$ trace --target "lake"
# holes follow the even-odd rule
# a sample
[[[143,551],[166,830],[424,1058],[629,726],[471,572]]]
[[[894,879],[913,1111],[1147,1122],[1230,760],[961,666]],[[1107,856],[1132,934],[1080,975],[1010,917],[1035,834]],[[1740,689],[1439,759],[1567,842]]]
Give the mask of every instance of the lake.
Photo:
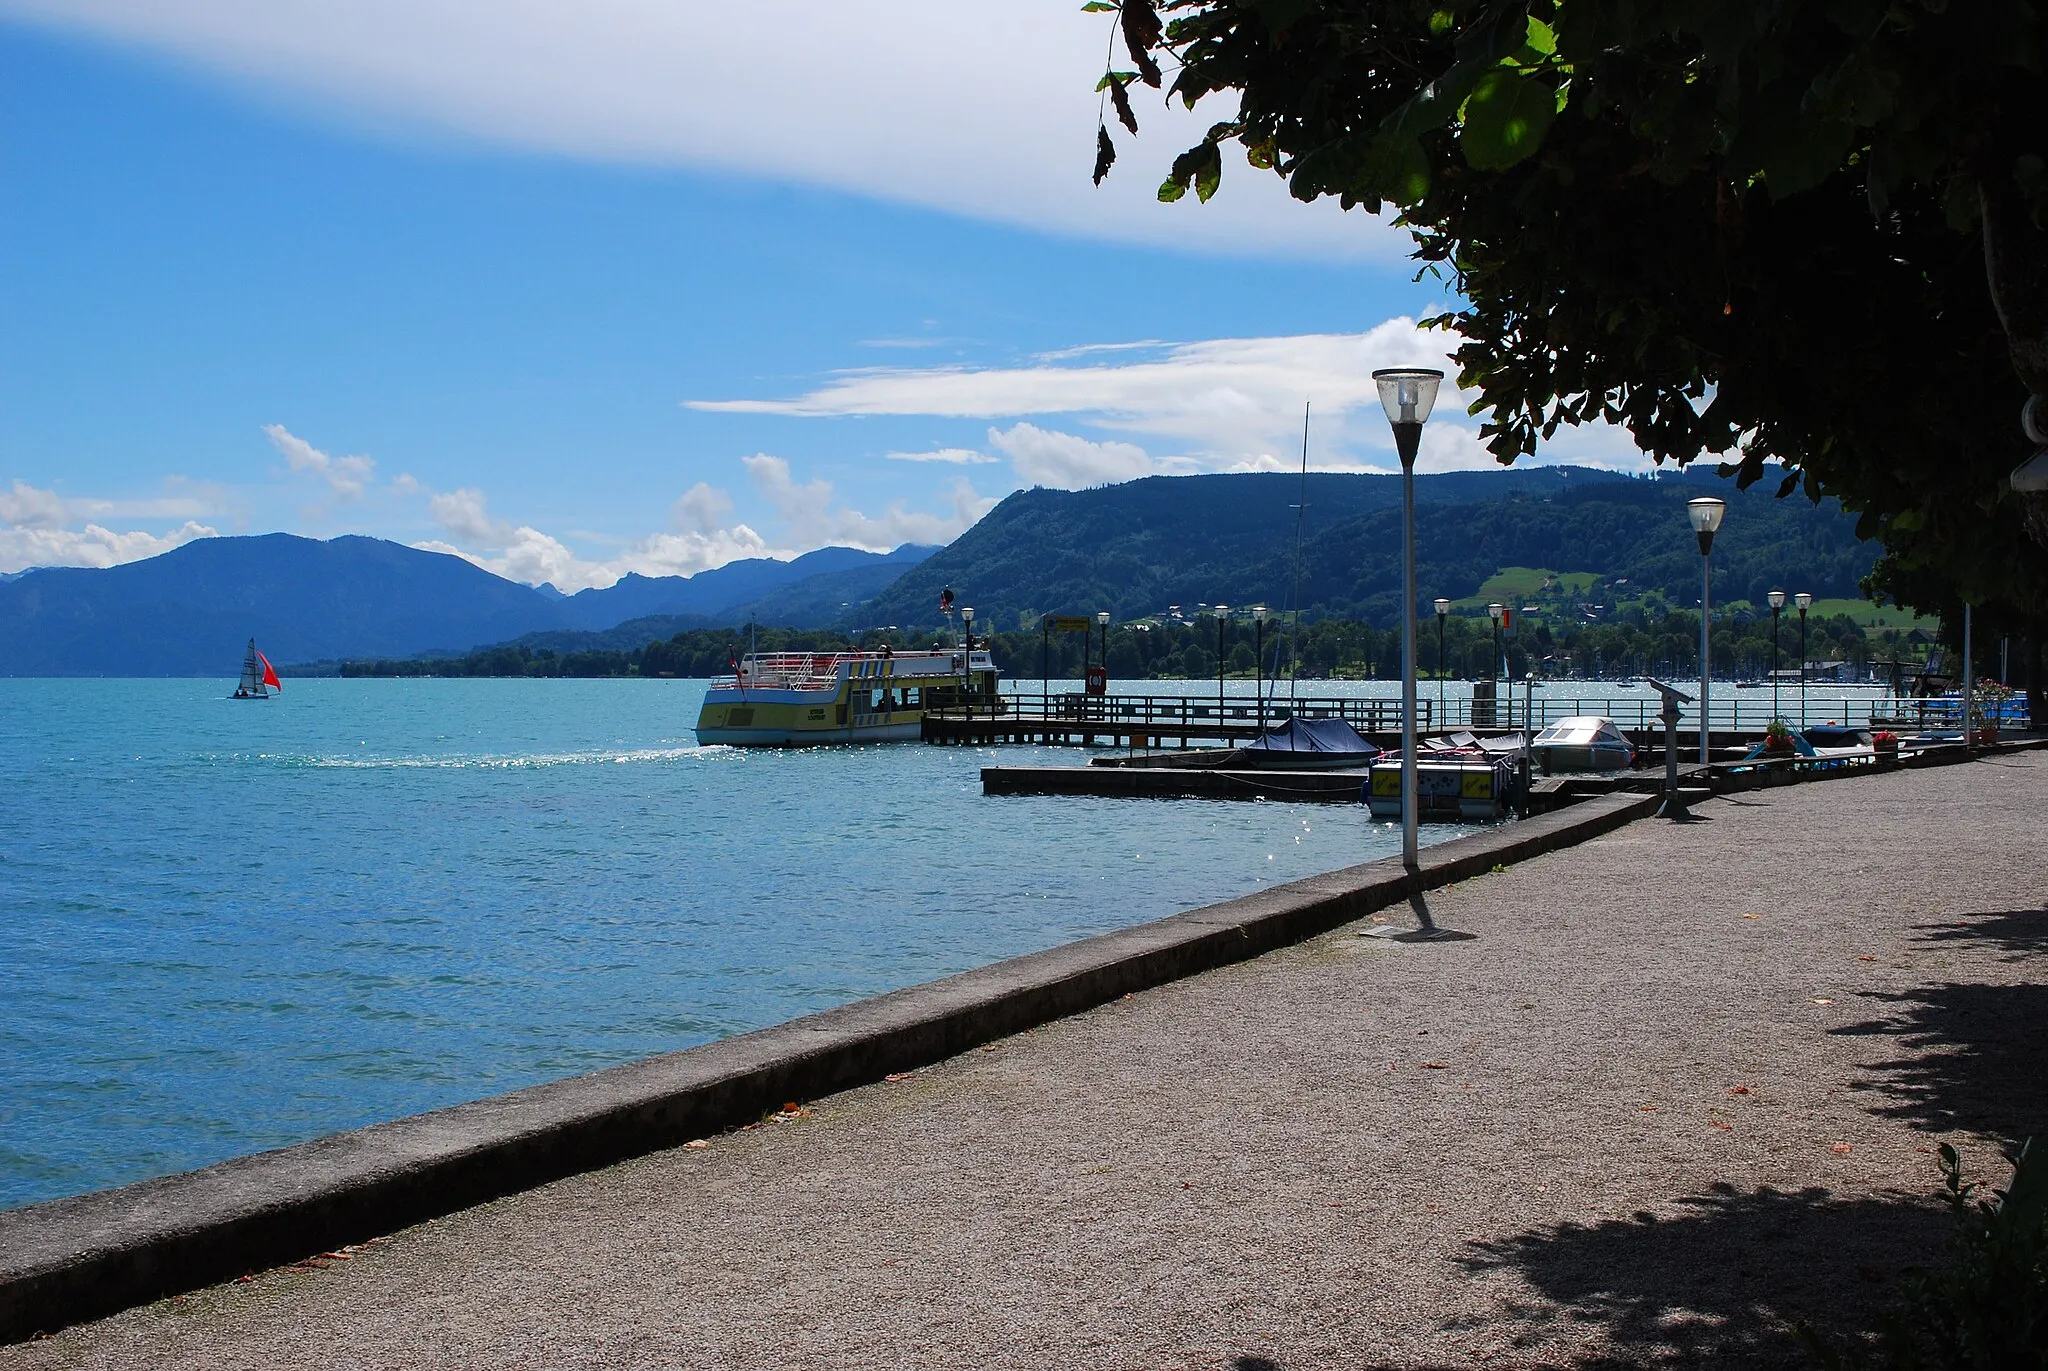
[[[1081,761],[1077,750],[940,748],[911,744],[777,751],[697,747],[692,733],[703,681],[290,680],[278,700],[230,702],[231,681],[0,679],[0,1208],[109,1186],[717,1039],[867,996],[1397,851],[1399,832],[1351,806],[981,796],[981,764]]]

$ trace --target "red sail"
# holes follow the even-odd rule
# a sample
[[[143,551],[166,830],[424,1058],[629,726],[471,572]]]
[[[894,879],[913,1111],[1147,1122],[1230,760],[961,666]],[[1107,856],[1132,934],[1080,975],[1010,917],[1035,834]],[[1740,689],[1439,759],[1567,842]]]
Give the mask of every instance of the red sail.
[[[281,682],[274,668],[260,651],[256,654],[264,666],[263,685],[281,691]]]

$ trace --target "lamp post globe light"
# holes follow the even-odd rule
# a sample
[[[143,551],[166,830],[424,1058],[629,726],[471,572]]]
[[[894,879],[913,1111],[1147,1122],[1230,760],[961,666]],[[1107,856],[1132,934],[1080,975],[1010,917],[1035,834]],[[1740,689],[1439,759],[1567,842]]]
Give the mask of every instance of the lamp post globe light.
[[[1703,579],[1701,626],[1701,669],[1699,761],[1703,766],[1710,761],[1709,689],[1710,685],[1710,574],[1712,542],[1725,514],[1726,502],[1716,497],[1697,497],[1688,501],[1688,520],[1697,538],[1702,557]]]
[[[1267,607],[1261,604],[1253,606],[1252,613],[1255,625],[1255,694],[1258,731],[1263,735],[1264,729],[1263,660],[1263,629],[1268,613]]]
[[[1230,613],[1229,606],[1218,603],[1212,610],[1217,626],[1218,690],[1218,706],[1217,717],[1220,738],[1227,742],[1223,734],[1225,711],[1225,659],[1224,655],[1226,626]]]
[[[1419,866],[1417,777],[1416,772],[1416,608],[1413,470],[1424,424],[1428,420],[1444,373],[1439,369],[1403,367],[1376,370],[1372,373],[1381,403],[1391,425],[1402,469],[1403,495],[1403,696],[1402,719],[1403,739],[1401,793],[1403,862],[1411,871]]]
[[[1447,598],[1439,597],[1434,600],[1433,605],[1437,620],[1439,644],[1437,667],[1439,685],[1438,716],[1437,723],[1441,728],[1445,715],[1445,704],[1444,697],[1446,670],[1444,658],[1445,648],[1445,625],[1450,603]]]
[[[1774,721],[1782,720],[1782,712],[1779,705],[1780,671],[1779,619],[1787,596],[1781,589],[1773,589],[1767,593],[1767,600],[1772,610],[1773,620],[1772,636],[1773,640],[1772,668],[1773,712]]]
[[[1798,592],[1793,598],[1800,617],[1800,656],[1799,679],[1800,717],[1802,732],[1806,725],[1807,643],[1807,615],[1814,598],[1809,592]]]

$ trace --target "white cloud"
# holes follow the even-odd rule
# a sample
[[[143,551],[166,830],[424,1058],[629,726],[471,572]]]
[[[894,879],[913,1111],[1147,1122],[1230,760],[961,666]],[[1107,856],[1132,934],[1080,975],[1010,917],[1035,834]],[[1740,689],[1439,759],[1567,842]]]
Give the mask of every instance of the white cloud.
[[[733,502],[728,492],[700,481],[676,501],[672,510],[672,520],[679,530],[705,535],[715,533],[734,509]]]
[[[65,501],[53,491],[36,488],[16,478],[10,492],[0,491],[0,522],[24,528],[41,529],[60,528],[67,520]]]
[[[603,561],[583,558],[561,540],[538,529],[496,518],[483,491],[472,486],[430,495],[429,511],[448,536],[414,545],[457,555],[501,576],[528,583],[550,582],[565,592],[610,585],[629,572],[650,576],[690,575],[743,558],[790,558],[815,547],[837,545],[884,551],[908,542],[948,542],[995,504],[961,480],[946,495],[951,509],[941,514],[910,511],[898,501],[876,517],[837,504],[829,481],[796,482],[784,458],[758,454],[741,459],[757,486],[787,523],[786,537],[774,543],[746,523],[722,524],[734,509],[729,493],[701,481],[676,500],[671,511],[674,529],[638,539]]]
[[[959,465],[985,464],[994,463],[999,459],[973,449],[953,448],[942,448],[923,452],[892,451],[885,454],[886,460],[916,463],[939,463]]]
[[[659,0],[82,0],[0,0],[1,15],[153,48],[282,100],[384,131],[424,129],[574,157],[756,174],[1051,231],[1245,255],[1392,259],[1408,251],[1405,233],[1333,205],[1293,202],[1279,178],[1233,159],[1216,200],[1160,205],[1154,193],[1172,158],[1234,108],[1214,100],[1189,113],[1144,90],[1134,91],[1145,133],[1134,141],[1115,128],[1120,162],[1101,188],[1089,184],[1100,98],[1094,91],[1115,19],[1061,0],[757,0],[720,5]]]
[[[1159,439],[1174,455],[1151,457],[1135,443],[1101,443],[1032,426],[1012,430],[1010,455],[1022,475],[1050,484],[1163,472],[1297,469],[1300,460],[1304,402],[1313,404],[1309,465],[1315,470],[1392,470],[1397,466],[1371,371],[1393,365],[1434,365],[1456,375],[1447,353],[1458,340],[1399,316],[1363,333],[1221,339],[1174,344],[1097,344],[1045,354],[1020,367],[872,367],[836,374],[807,392],[786,399],[686,400],[688,407],[709,411],[811,417],[877,415],[1005,420],[1058,415],[1098,428]],[[1422,470],[1476,469],[1493,463],[1477,442],[1478,425],[1464,412],[1470,398],[1448,381],[1425,437]],[[1541,459],[1640,469],[1646,464],[1619,429],[1563,430]]]
[[[1068,433],[1040,428],[1028,422],[1020,422],[1008,430],[989,429],[988,442],[1010,457],[1018,477],[1029,484],[1067,489],[1082,489],[1161,473],[1167,469],[1136,445],[1117,441],[1099,442]]]
[[[799,484],[793,478],[786,458],[761,453],[741,459],[759,491],[773,504],[789,528],[791,540],[801,547],[848,546],[883,552],[906,543],[949,543],[995,506],[997,499],[980,496],[964,478],[956,481],[946,495],[952,507],[948,514],[934,514],[907,510],[901,500],[892,502],[879,517],[834,504],[834,487],[822,478]]]
[[[103,517],[167,518],[206,513],[209,503],[189,496],[139,501],[67,498],[15,478],[9,489],[0,489],[0,573],[42,566],[105,567],[143,559],[172,549],[197,538],[217,536],[217,529],[185,516],[183,523],[160,534],[140,530],[116,531],[96,521]]]
[[[263,425],[263,431],[294,472],[312,474],[323,480],[342,499],[360,498],[373,477],[375,464],[372,458],[360,455],[348,455],[336,458],[317,448],[279,424]]]
[[[93,523],[79,530],[40,528],[0,527],[0,571],[13,572],[31,567],[60,566],[101,568],[149,558],[197,539],[218,536],[217,529],[190,521],[161,535],[140,531],[117,532]]]

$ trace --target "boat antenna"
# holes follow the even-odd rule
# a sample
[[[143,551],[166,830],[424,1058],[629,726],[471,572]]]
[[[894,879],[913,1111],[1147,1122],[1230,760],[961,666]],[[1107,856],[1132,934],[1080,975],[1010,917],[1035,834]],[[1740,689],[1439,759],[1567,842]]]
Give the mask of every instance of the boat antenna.
[[[1290,648],[1290,706],[1295,702],[1299,654],[1300,587],[1303,573],[1303,542],[1304,538],[1310,413],[1310,401],[1304,400],[1304,423],[1300,475],[1300,493],[1298,502],[1293,506],[1297,512],[1294,584],[1290,591],[1289,606]]]

